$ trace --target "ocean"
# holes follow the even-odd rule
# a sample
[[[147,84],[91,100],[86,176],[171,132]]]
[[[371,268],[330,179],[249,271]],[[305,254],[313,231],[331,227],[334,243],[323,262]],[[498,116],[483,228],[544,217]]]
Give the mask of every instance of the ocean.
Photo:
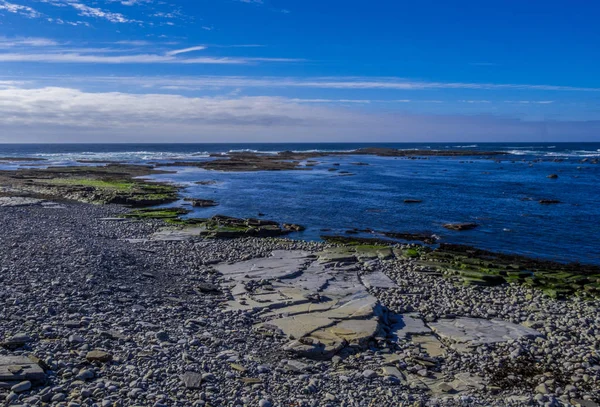
[[[289,235],[295,239],[318,240],[322,234],[344,234],[351,229],[435,234],[441,242],[471,245],[483,249],[561,261],[600,264],[600,246],[597,234],[600,229],[600,164],[594,164],[600,157],[600,143],[419,143],[343,144],[335,143],[307,144],[247,144],[0,144],[0,157],[27,157],[49,159],[33,165],[99,165],[78,163],[77,160],[99,160],[137,163],[209,160],[209,154],[236,151],[251,151],[273,153],[280,151],[350,151],[365,147],[386,147],[404,149],[503,151],[510,154],[491,159],[478,157],[432,157],[425,159],[349,155],[317,158],[318,164],[307,171],[246,172],[215,172],[192,167],[168,167],[177,173],[158,175],[154,179],[185,185],[182,196],[216,200],[220,206],[196,209],[188,216],[205,217],[220,214],[238,217],[257,217],[260,212],[265,218],[304,225],[307,230]],[[444,229],[444,223],[474,222],[480,225],[477,229],[459,232]],[[29,163],[0,161],[0,169],[16,169]],[[328,171],[334,163],[341,164],[337,168],[355,175],[342,177],[338,172]],[[539,200],[560,200],[560,204],[542,205]],[[209,185],[197,185],[197,180],[217,182]],[[404,203],[405,199],[422,200],[417,204]],[[547,178],[551,174],[558,174],[558,179]],[[184,205],[183,200],[171,205]]]

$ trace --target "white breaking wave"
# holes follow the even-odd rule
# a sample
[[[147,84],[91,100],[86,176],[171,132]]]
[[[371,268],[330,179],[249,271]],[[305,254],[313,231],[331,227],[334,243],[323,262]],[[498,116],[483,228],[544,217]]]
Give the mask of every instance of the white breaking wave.
[[[205,151],[203,152],[182,153],[166,152],[138,151],[128,151],[124,152],[85,152],[63,153],[40,153],[31,155],[38,158],[44,158],[50,161],[69,161],[86,160],[109,161],[133,161],[137,162],[141,161],[162,160],[192,160],[200,158],[205,158],[209,157],[209,153]]]

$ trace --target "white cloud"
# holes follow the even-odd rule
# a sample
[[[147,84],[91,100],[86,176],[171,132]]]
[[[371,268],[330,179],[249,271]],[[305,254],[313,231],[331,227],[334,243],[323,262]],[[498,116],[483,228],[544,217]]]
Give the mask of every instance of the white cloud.
[[[27,37],[18,37],[12,38],[4,37],[0,36],[0,48],[7,48],[23,46],[36,47],[47,47],[56,46],[60,44],[52,39],[43,38]]]
[[[130,20],[120,13],[116,13],[108,11],[104,11],[98,8],[91,7],[81,3],[72,2],[68,4],[77,10],[80,16],[97,18],[104,19],[113,23],[120,23],[139,22],[135,20]]]
[[[429,90],[444,89],[467,90],[526,90],[568,92],[600,92],[600,88],[554,85],[518,84],[476,83],[437,82],[417,81],[400,78],[364,77],[316,77],[312,78],[278,77],[217,76],[196,76],[192,77],[106,77],[84,78],[85,81],[112,82],[126,83],[134,85],[159,87],[170,86],[177,86],[182,89],[195,90],[211,87],[256,88],[305,88],[347,90],[377,89],[382,90]],[[272,58],[243,58],[247,62],[264,60],[269,61],[295,62],[300,60]]]
[[[525,140],[551,141],[563,139],[593,140],[600,130],[600,121],[579,122],[529,121],[485,115],[466,116],[412,114],[400,112],[392,114],[377,113],[359,108],[339,108],[278,97],[187,97],[179,95],[149,94],[136,94],[117,92],[91,93],[72,88],[53,87],[27,88],[21,84],[9,82],[0,87],[0,142],[99,142],[148,142],[305,141],[446,141],[501,140],[506,141]]]
[[[30,18],[37,18],[43,15],[31,7],[23,5],[12,3],[7,2],[9,1],[4,0],[0,0],[0,11],[4,10],[10,13],[21,15]]]
[[[181,54],[186,53],[204,50],[208,48],[205,46],[193,46],[195,47],[190,47],[188,48],[170,51],[166,53],[166,55],[173,56]]]
[[[279,58],[238,58],[216,57],[178,58],[172,55],[143,54],[133,55],[89,55],[71,52],[61,53],[0,53],[0,62],[26,62],[49,63],[83,63],[112,64],[212,64],[223,65],[250,64],[258,62],[295,62],[299,60]]]

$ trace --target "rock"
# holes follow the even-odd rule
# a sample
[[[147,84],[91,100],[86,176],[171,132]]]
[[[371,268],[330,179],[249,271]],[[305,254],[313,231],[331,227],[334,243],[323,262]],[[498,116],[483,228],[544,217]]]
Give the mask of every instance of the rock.
[[[196,285],[196,286],[201,292],[206,293],[216,293],[220,292],[220,291],[219,287],[211,283],[205,282],[201,282]]]
[[[413,335],[422,335],[431,333],[431,328],[427,327],[418,313],[396,314],[391,313],[388,317],[390,322],[390,337],[396,341],[404,339]]]
[[[265,399],[261,399],[259,402],[259,407],[272,407],[272,403],[269,401]]]
[[[381,369],[381,374],[384,376],[389,376],[394,377],[402,381],[405,381],[405,376],[401,373],[399,369],[393,366],[383,366]]]
[[[460,317],[453,319],[441,319],[436,322],[428,323],[431,328],[442,340],[446,340],[451,343],[466,344],[471,346],[503,342],[514,340],[524,337],[533,338],[541,336],[541,333],[531,328],[516,324],[500,320],[490,320],[479,318]]]
[[[91,370],[87,369],[83,370],[76,376],[77,381],[78,380],[82,380],[85,381],[93,379],[95,377],[95,373]]]
[[[296,224],[292,224],[284,223],[282,226],[284,230],[292,231],[296,232],[305,230],[305,227],[301,225]]]
[[[550,392],[546,384],[544,383],[542,383],[535,388],[535,391],[536,393],[546,395],[544,394],[549,394]]]
[[[377,377],[377,373],[375,371],[371,370],[365,370],[362,372],[362,376],[365,378],[370,379]]]
[[[23,381],[41,382],[47,377],[41,367],[27,358],[22,356],[6,356],[0,355],[0,382],[12,382]]]
[[[20,393],[28,390],[31,389],[32,385],[33,384],[29,381],[23,381],[11,387],[11,391],[15,392],[16,393]]]
[[[478,224],[474,223],[460,223],[452,224],[454,223],[450,223],[448,224],[444,224],[443,227],[450,230],[460,231],[464,231],[473,229],[479,226]]]
[[[169,341],[169,337],[168,333],[164,331],[160,331],[155,334],[156,339],[162,342],[166,342]]]
[[[24,333],[20,333],[8,338],[4,342],[0,342],[0,346],[4,347],[8,349],[16,349],[24,346],[28,343],[32,342],[33,340],[31,337]]]
[[[89,362],[100,362],[104,363],[108,362],[112,360],[112,355],[104,351],[98,350],[94,350],[87,353],[86,358]]]
[[[43,204],[44,200],[40,199],[25,197],[0,197],[0,207],[10,207],[29,206]]]
[[[189,371],[184,373],[181,377],[181,379],[184,385],[187,389],[201,389],[201,385],[203,381],[202,374],[201,374],[194,372],[189,372]]]
[[[69,343],[76,344],[82,343],[85,342],[84,338],[78,335],[70,335],[68,339]]]
[[[184,200],[190,202],[191,202],[192,206],[195,207],[213,207],[219,205],[216,201],[208,199],[189,198],[185,198]]]

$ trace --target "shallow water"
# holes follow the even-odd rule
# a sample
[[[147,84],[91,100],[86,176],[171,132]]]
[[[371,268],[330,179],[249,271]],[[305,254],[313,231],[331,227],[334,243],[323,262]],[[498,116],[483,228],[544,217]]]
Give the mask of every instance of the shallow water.
[[[212,208],[197,208],[191,216],[207,217],[217,213],[240,217],[255,217],[262,212],[269,219],[304,224],[308,230],[290,236],[305,239],[318,239],[323,228],[332,229],[328,234],[341,233],[353,228],[403,232],[431,232],[441,237],[440,241],[473,245],[481,248],[559,260],[600,264],[600,245],[597,241],[600,219],[600,164],[580,163],[582,159],[600,158],[600,143],[528,144],[414,144],[380,144],[376,146],[410,149],[461,149],[511,152],[510,156],[501,157],[501,163],[491,159],[435,157],[415,160],[389,157],[353,156],[318,158],[319,164],[308,171],[222,173],[187,167],[169,169],[178,170],[176,174],[159,175],[154,178],[186,184],[184,196],[217,200],[220,205]],[[48,158],[54,164],[68,165],[79,159],[121,160],[135,162],[186,160],[206,160],[209,153],[239,150],[267,151],[271,152],[287,150],[304,151],[316,150],[345,151],[367,146],[363,144],[198,144],[194,145],[0,145],[0,156],[26,156]],[[481,227],[470,231],[455,232],[444,229],[442,225],[449,222],[477,222]],[[340,163],[339,170],[352,172],[354,176],[342,176],[328,170],[335,163]],[[539,199],[557,199],[563,203],[555,205],[540,205]],[[217,185],[195,185],[199,180],[217,180]],[[404,199],[422,199],[421,204],[404,204]],[[16,164],[4,164],[0,168],[16,168]],[[552,173],[560,175],[558,179],[546,178]],[[356,166],[354,162],[365,162],[368,166]],[[540,158],[548,161],[532,162]]]

